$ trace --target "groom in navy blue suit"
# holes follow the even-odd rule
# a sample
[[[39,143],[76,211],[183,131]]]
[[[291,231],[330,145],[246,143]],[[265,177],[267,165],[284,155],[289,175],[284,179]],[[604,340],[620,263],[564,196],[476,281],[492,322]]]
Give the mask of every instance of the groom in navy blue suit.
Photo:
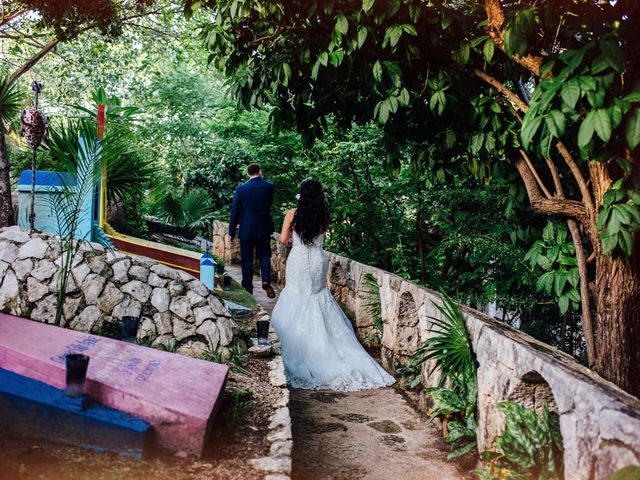
[[[274,185],[262,178],[262,172],[260,166],[252,163],[247,170],[249,180],[237,188],[234,195],[229,225],[229,232],[232,242],[236,236],[236,230],[238,229],[237,237],[240,241],[241,264],[242,270],[242,285],[248,292],[253,293],[253,272],[254,252],[260,263],[262,279],[262,287],[266,292],[269,298],[275,298],[275,292],[271,285],[270,261],[271,255],[271,237],[274,230],[274,224],[271,215],[271,208],[274,198]]]

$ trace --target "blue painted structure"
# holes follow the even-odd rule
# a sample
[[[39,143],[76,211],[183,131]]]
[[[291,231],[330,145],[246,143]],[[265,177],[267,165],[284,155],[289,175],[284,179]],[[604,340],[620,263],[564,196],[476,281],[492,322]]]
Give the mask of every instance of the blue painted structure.
[[[54,205],[54,196],[62,194],[65,185],[73,187],[76,183],[74,178],[69,173],[44,171],[36,171],[35,178],[35,196],[36,226],[38,230],[61,235],[64,226],[59,224]],[[24,229],[29,229],[29,218],[31,198],[31,189],[32,173],[29,169],[21,173],[18,184],[19,200],[18,225]],[[86,235],[86,224],[83,232],[79,235]],[[83,217],[90,215],[85,211]]]
[[[74,175],[63,172],[35,171],[35,190],[31,192],[32,174],[31,170],[22,172],[18,183],[19,201],[18,223],[21,228],[26,229],[30,228],[29,217],[32,192],[35,196],[35,229],[61,236],[73,235],[76,239],[97,242],[110,248],[115,248],[100,226],[101,218],[100,201],[102,188],[98,173],[93,151],[82,137],[80,139],[80,148],[78,154],[78,165]],[[70,209],[75,210],[76,204],[80,204],[80,213],[75,231],[69,232],[70,227],[63,220]],[[64,195],[65,190],[74,192],[75,196],[63,202],[54,197]]]
[[[78,446],[99,451],[108,451],[137,459],[141,458],[149,441],[150,427],[147,422],[117,410],[67,397],[63,391],[40,382],[0,368],[0,431],[9,435],[48,440],[69,445]]]

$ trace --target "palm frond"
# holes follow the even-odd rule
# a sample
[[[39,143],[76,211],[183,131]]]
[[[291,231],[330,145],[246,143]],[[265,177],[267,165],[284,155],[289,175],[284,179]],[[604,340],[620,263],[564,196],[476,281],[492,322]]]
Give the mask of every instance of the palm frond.
[[[6,122],[17,115],[26,97],[16,88],[15,83],[10,82],[7,77],[0,80],[0,120]]]
[[[204,189],[198,188],[194,188],[179,194],[165,191],[163,195],[160,195],[155,206],[155,212],[157,217],[166,222],[177,227],[186,228],[192,230],[207,226],[215,218],[214,205],[208,193]]]
[[[431,333],[433,334],[426,342],[428,353],[424,359],[434,359],[436,363],[435,367],[442,372],[441,382],[448,380],[455,382],[462,381],[461,377],[470,378],[476,378],[476,361],[473,352],[470,337],[467,330],[464,318],[456,305],[446,294],[442,293],[442,307],[434,302],[434,306],[441,312],[443,318],[429,317],[432,321]]]

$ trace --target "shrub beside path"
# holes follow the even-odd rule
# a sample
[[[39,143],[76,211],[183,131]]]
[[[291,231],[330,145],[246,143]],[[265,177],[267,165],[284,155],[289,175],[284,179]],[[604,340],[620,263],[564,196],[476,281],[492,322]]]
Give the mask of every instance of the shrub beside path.
[[[297,480],[455,480],[466,478],[458,469],[455,462],[447,459],[439,431],[427,424],[394,387],[347,393],[338,392],[291,390],[290,408],[293,427],[293,466],[292,479]],[[269,299],[260,287],[259,279],[254,279],[254,294],[258,303],[270,313],[275,305],[276,299]],[[239,281],[241,277],[239,265],[228,265],[227,269],[230,275]]]

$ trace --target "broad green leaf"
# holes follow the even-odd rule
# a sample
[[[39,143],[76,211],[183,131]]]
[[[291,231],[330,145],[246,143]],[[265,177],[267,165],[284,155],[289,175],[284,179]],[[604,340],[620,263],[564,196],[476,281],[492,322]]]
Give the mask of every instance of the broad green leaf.
[[[485,59],[489,64],[493,58],[495,46],[494,42],[490,39],[487,39],[484,44],[483,50],[483,54]]]
[[[476,134],[471,137],[471,142],[470,149],[472,154],[477,155],[482,147],[484,140],[484,134],[480,133],[481,134]]]
[[[329,56],[328,52],[324,51],[322,52],[321,52],[318,58],[319,63],[323,66],[328,66]]]
[[[348,31],[349,24],[347,19],[343,14],[339,14],[336,18],[335,30],[341,34],[346,35]]]
[[[418,36],[418,34],[417,30],[414,25],[410,24],[403,24],[401,28],[406,33],[413,36]]]
[[[613,251],[616,247],[618,243],[617,235],[615,236],[606,235],[605,232],[600,237],[601,244],[603,249],[603,253],[606,255]]]
[[[292,70],[289,64],[285,62],[285,63],[282,64],[282,67],[285,79],[283,83],[285,86],[288,85],[290,78],[291,80],[292,74]]]
[[[368,13],[373,7],[375,3],[375,0],[363,0],[362,5],[362,10],[366,13]]]
[[[382,48],[384,48],[389,44],[392,48],[396,47],[403,32],[401,25],[395,24],[387,28],[383,39]]]
[[[382,78],[382,66],[379,60],[374,64],[373,69],[373,74],[374,78],[377,82],[381,82]]]
[[[390,105],[388,101],[389,100],[385,100],[380,103],[380,106],[378,112],[378,118],[380,122],[380,123],[385,124],[388,120],[390,113]]]
[[[616,216],[617,219],[621,224],[626,225],[630,224],[632,221],[631,214],[627,210],[624,205],[618,204],[612,206],[613,210],[612,214]]]
[[[564,84],[560,92],[562,99],[569,109],[574,109],[578,100],[579,100],[581,90],[578,81],[575,79],[573,79]]]
[[[559,297],[562,295],[565,286],[568,279],[568,275],[564,272],[557,272],[554,277],[554,291],[556,296]]]
[[[611,136],[612,131],[611,120],[608,114],[606,109],[600,109],[595,112],[594,119],[594,125],[595,131],[598,136],[604,143],[608,142]]]
[[[563,315],[568,311],[569,307],[569,298],[566,296],[561,296],[558,300],[558,305],[560,312],[561,315]]]
[[[526,150],[529,146],[533,138],[537,132],[542,122],[543,117],[532,117],[529,115],[525,115],[522,126],[521,135],[522,143]]]
[[[623,100],[629,102],[640,102],[640,90],[635,90],[624,97]]]
[[[397,98],[398,98],[398,102],[403,106],[408,106],[410,101],[410,96],[408,90],[405,88],[403,88]]]
[[[620,247],[626,256],[631,256],[633,249],[633,239],[629,231],[625,229],[621,229],[618,233],[618,243]]]
[[[566,296],[572,301],[578,303],[580,303],[581,300],[580,295],[577,289],[575,288],[571,288],[566,292]],[[576,276],[578,279],[578,281],[576,281],[576,287],[579,281],[579,280],[578,268],[572,270],[576,272]]]
[[[470,55],[470,47],[469,42],[465,40],[465,41],[461,42],[459,46],[459,57],[460,63],[465,64],[469,61]]]
[[[368,29],[364,26],[361,25],[358,29],[357,40],[358,49],[359,48],[361,48],[366,40],[368,33]]]
[[[601,89],[598,89],[593,91],[586,91],[586,95],[589,102],[593,108],[598,109],[602,107],[604,103],[605,97],[605,91]]]
[[[592,91],[596,90],[596,82],[594,78],[590,76],[580,76],[576,78],[580,87],[583,91]]]
[[[632,151],[640,144],[640,109],[636,108],[631,114],[627,121],[625,133],[626,135],[627,144]]]
[[[594,133],[595,125],[595,119],[594,121],[595,111],[590,111],[582,122],[579,129],[578,136],[578,144],[581,148],[585,147],[590,143]]]
[[[579,270],[576,268],[569,270],[567,278],[569,282],[573,287],[577,287],[579,282]]]

